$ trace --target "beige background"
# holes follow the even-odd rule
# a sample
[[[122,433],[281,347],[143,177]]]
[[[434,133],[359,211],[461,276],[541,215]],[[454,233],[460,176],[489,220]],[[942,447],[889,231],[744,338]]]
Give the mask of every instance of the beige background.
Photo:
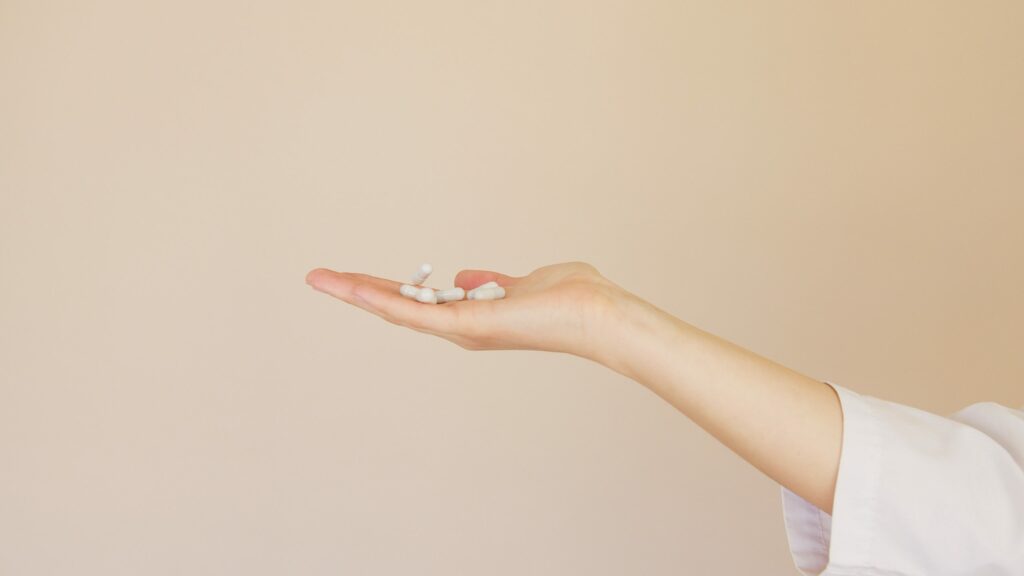
[[[465,266],[522,274],[547,263],[579,259],[680,317],[817,378],[943,413],[981,399],[1024,405],[1024,223],[1024,5],[1020,2],[320,2],[0,0],[0,574],[588,574],[794,574],[784,536],[778,488],[641,386],[574,357],[522,352],[472,352],[393,326],[306,287],[303,274],[317,265],[404,279],[421,260],[433,261],[441,286]]]

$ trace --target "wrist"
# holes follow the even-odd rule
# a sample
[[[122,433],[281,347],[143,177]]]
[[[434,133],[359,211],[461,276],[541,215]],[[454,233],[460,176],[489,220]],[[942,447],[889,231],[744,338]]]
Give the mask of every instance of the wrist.
[[[591,359],[618,373],[642,383],[645,373],[650,371],[658,356],[659,345],[680,329],[681,321],[639,297],[619,288],[618,293],[609,299],[601,314],[602,325],[599,331],[603,336],[596,355]]]

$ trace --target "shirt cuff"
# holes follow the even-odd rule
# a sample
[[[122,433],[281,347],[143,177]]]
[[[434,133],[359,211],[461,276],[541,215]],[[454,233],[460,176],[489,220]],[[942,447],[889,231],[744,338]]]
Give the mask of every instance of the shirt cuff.
[[[948,418],[907,406],[859,394],[827,381],[839,396],[843,417],[843,436],[831,517],[784,487],[782,494],[785,521],[792,557],[804,575],[923,576],[978,574],[1024,575],[1024,473],[1018,460],[1024,460],[1022,414],[990,404],[977,405]]]
[[[801,573],[809,576],[821,574],[827,567],[829,575],[859,574],[864,575],[895,575],[899,573],[865,565],[865,560],[871,559],[876,531],[872,529],[879,526],[878,508],[881,473],[880,459],[881,439],[878,420],[870,403],[854,392],[834,383],[825,381],[838,395],[843,415],[843,432],[841,454],[832,515],[826,513],[786,488],[782,488],[784,519],[792,557]],[[842,520],[833,527],[833,516]]]

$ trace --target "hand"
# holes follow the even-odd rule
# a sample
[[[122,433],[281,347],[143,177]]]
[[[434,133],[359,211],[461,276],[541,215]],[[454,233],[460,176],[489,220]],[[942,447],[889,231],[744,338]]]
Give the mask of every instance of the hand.
[[[616,334],[616,303],[626,292],[605,278],[591,265],[579,261],[542,267],[525,276],[516,277],[485,270],[463,270],[455,277],[455,286],[469,290],[489,281],[495,281],[506,290],[506,298],[497,300],[464,300],[435,305],[421,303],[399,295],[400,282],[357,273],[339,272],[318,268],[308,273],[305,281],[314,288],[371,312],[394,324],[442,337],[468,350],[524,349],[563,352],[598,361],[609,348]]]

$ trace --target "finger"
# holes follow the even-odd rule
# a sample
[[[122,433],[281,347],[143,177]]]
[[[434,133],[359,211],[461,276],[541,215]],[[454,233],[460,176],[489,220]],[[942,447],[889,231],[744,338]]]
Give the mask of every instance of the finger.
[[[324,268],[317,268],[308,272],[305,278],[306,283],[317,290],[331,295],[346,301],[351,301],[351,291],[355,283],[354,279],[348,274],[331,270]]]
[[[488,282],[495,281],[501,286],[511,286],[517,282],[519,278],[492,271],[482,270],[467,269],[461,271],[456,275],[454,283],[456,287],[460,287],[469,290]]]
[[[375,314],[392,323],[435,335],[463,335],[472,334],[486,324],[486,309],[491,302],[478,302],[472,311],[462,307],[467,302],[452,302],[441,305],[430,305],[414,301],[400,295],[399,290],[401,283],[369,275],[349,272],[336,272],[322,267],[307,273],[307,282],[314,288]]]
[[[366,309],[365,302],[355,299],[353,295],[353,289],[360,283],[372,284],[386,290],[397,291],[400,283],[360,273],[338,272],[324,268],[318,268],[309,272],[306,277],[306,282],[315,289],[362,308]]]

